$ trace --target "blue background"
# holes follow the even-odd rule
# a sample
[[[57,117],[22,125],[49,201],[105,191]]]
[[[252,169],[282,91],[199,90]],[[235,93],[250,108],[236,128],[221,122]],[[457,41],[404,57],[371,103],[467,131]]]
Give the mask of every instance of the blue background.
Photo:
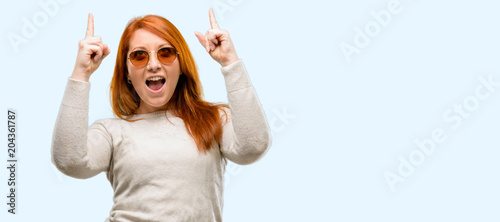
[[[270,123],[273,135],[273,146],[262,160],[250,166],[227,165],[224,216],[224,221],[384,221],[389,222],[412,221],[499,221],[500,195],[500,93],[500,62],[499,2],[488,0],[464,1],[397,0],[307,1],[219,0],[197,1],[122,1],[27,0],[4,2],[0,10],[1,109],[6,122],[8,108],[17,110],[18,203],[16,216],[6,212],[8,169],[0,170],[0,206],[0,221],[104,221],[112,205],[112,189],[104,173],[87,180],[74,179],[59,173],[50,161],[50,147],[53,128],[66,83],[74,67],[79,39],[84,39],[88,12],[94,13],[95,34],[110,46],[111,52],[91,79],[89,124],[98,119],[113,117],[108,94],[119,39],[128,21],[135,16],[154,14],[164,16],[177,26],[187,41],[199,67],[206,100],[214,102],[227,102],[224,83],[219,64],[211,59],[194,35],[194,31],[204,32],[209,28],[208,9],[213,6],[221,28],[229,31],[239,56],[243,59]],[[415,142],[431,139],[434,129],[440,130],[442,142],[434,142],[436,148],[427,156]],[[4,129],[4,151],[0,151],[0,161],[7,163],[7,131]],[[29,22],[38,29],[30,36],[23,35],[23,29]],[[26,40],[17,46],[9,40],[15,35]],[[44,10],[43,4],[54,3],[49,10]],[[462,116],[454,110],[462,105]],[[390,180],[385,176],[390,173],[397,176]],[[489,91],[483,81],[491,81]],[[352,54],[343,51],[348,44]]]

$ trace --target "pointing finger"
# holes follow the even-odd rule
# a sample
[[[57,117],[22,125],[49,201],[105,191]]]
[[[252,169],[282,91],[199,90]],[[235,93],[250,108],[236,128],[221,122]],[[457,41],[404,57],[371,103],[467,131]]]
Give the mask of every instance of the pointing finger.
[[[88,18],[88,22],[86,34],[86,38],[92,37],[94,34],[94,25],[93,16],[90,12],[89,14]]]
[[[214,8],[210,8],[209,12],[210,22],[212,29],[220,29],[216,20],[213,9]]]

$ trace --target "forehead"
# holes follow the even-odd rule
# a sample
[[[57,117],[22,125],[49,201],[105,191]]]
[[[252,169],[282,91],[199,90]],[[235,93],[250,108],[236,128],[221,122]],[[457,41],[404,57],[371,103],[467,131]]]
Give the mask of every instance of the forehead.
[[[144,48],[154,50],[161,46],[171,46],[171,45],[168,41],[163,38],[148,31],[143,29],[137,29],[133,34],[130,40],[130,49],[139,48]]]

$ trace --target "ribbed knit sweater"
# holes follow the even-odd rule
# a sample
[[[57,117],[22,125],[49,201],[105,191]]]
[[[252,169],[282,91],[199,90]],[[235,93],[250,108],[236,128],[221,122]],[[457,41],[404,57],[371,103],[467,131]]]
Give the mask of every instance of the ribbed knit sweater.
[[[223,195],[223,178],[227,160],[240,164],[249,164],[261,159],[271,145],[271,135],[263,110],[243,64],[241,60],[221,69],[225,80],[230,110],[226,109],[229,119],[223,122],[223,134],[220,144],[214,142],[212,148],[205,154],[199,152],[193,139],[187,132],[183,120],[166,111],[160,111],[146,114],[134,115],[130,119],[141,119],[132,123],[118,118],[98,120],[88,127],[88,106],[90,83],[69,79],[66,88],[54,129],[52,145],[52,161],[60,171],[69,176],[77,178],[90,178],[104,171],[114,191],[114,204],[106,221],[194,221],[198,222],[211,221],[222,221]]]

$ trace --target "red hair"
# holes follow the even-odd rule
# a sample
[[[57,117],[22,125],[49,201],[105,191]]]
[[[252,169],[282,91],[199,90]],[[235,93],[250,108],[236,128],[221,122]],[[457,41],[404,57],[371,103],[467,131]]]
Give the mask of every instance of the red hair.
[[[127,69],[126,62],[130,44],[130,40],[135,31],[139,29],[144,29],[166,40],[179,52],[178,56],[181,74],[178,81],[176,88],[171,98],[167,104],[167,108],[172,110],[173,114],[181,118],[184,122],[189,134],[194,140],[200,152],[204,153],[210,150],[214,141],[220,143],[222,132],[221,111],[227,116],[223,107],[229,108],[224,104],[216,104],[207,102],[203,100],[203,92],[196,65],[194,59],[184,38],[175,26],[165,18],[154,15],[146,15],[148,16],[134,18],[128,24],[121,38],[118,49],[114,73],[110,87],[111,104],[115,115],[127,121],[133,121],[126,118],[135,115],[140,105],[140,98],[134,89],[132,85],[127,83]]]

